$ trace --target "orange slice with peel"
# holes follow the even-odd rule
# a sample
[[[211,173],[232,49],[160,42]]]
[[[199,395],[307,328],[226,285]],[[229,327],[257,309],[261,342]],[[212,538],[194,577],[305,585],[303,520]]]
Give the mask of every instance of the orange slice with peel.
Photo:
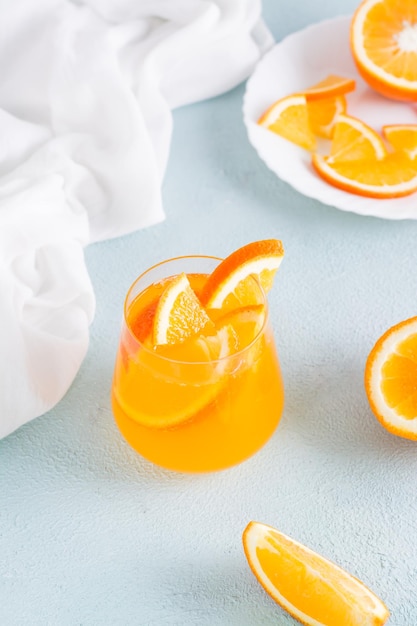
[[[417,166],[415,162],[400,153],[393,153],[380,160],[372,159],[365,159],[330,162],[326,157],[316,154],[312,158],[312,164],[317,172],[325,181],[338,188],[361,196],[375,198],[393,198],[407,196],[417,191]]]
[[[284,251],[281,240],[269,239],[250,243],[233,252],[217,266],[209,277],[201,293],[201,301],[207,309],[221,309],[225,312],[234,308],[255,304],[262,304],[264,299],[262,292],[259,288],[259,284],[264,292],[268,292],[272,285],[275,274],[281,263],[284,255]]]
[[[235,330],[238,340],[238,350],[242,350],[248,346],[256,339],[263,327],[265,322],[266,313],[264,305],[250,305],[231,310],[223,315],[217,320],[216,325],[219,329],[229,325]]]
[[[334,128],[333,137],[331,145],[330,154],[327,159],[327,163],[334,163],[349,160],[354,161],[372,159],[383,159],[387,154],[387,150],[381,137],[370,127],[358,118],[343,114],[340,114]]]
[[[307,106],[310,126],[312,130],[317,136],[328,139],[332,137],[335,124],[341,114],[346,112],[347,105],[344,96],[336,96],[338,97],[324,98],[319,100],[307,101]]]
[[[314,150],[316,147],[316,140],[310,125],[306,99],[304,95],[296,95],[288,96],[279,100],[272,104],[258,120],[258,124],[307,150]]]
[[[306,96],[308,102],[341,96],[355,89],[356,83],[354,79],[347,78],[342,76],[330,74],[324,79],[312,86],[302,91],[302,94]]]
[[[335,564],[300,543],[269,526],[258,522],[250,522],[243,533],[243,541],[244,551],[252,571],[266,592],[283,608],[299,621],[307,626],[328,626],[332,624],[340,626],[344,624],[351,626],[383,626],[390,615],[383,602],[359,580]]]
[[[417,155],[417,125],[411,124],[398,124],[396,125],[385,125],[382,129],[383,134],[392,147],[396,150],[405,152],[413,160]]]
[[[229,370],[233,365],[233,360],[228,358],[238,349],[237,333],[229,324],[208,336],[194,336],[185,340],[178,344],[157,345],[154,349],[141,348],[125,374],[115,392],[121,409],[140,425],[157,429],[173,428],[198,417],[222,392],[227,386]],[[146,393],[142,394],[139,407],[135,399],[141,388],[146,389]],[[133,388],[138,390],[134,396],[132,405],[129,404]]]
[[[374,89],[389,98],[405,100],[417,100],[417,3],[413,1],[385,0],[364,0],[357,9],[351,21],[350,43],[352,54],[359,72],[367,83]]]
[[[153,345],[174,344],[179,343],[200,332],[208,325],[212,325],[212,322],[191,287],[188,279],[184,272],[171,280],[161,295],[155,310],[153,321]]]
[[[369,354],[365,368],[365,388],[372,411],[383,426],[391,433],[409,439],[417,440],[417,317],[413,317],[391,327],[380,337]]]

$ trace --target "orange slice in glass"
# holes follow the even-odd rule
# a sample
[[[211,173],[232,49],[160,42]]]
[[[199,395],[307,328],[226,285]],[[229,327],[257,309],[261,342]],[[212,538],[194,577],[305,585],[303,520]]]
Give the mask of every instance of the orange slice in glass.
[[[410,439],[417,440],[417,317],[413,317],[392,327],[378,340],[368,356],[365,369],[365,388],[372,411],[384,427],[391,433]]]
[[[201,301],[207,309],[221,309],[225,312],[244,306],[263,303],[263,296],[259,284],[264,292],[268,292],[272,285],[275,274],[281,263],[284,255],[284,251],[281,241],[274,239],[269,239],[250,243],[238,249],[221,262],[210,275],[201,293]]]
[[[383,602],[360,581],[338,566],[300,543],[269,526],[258,522],[250,522],[243,534],[244,551],[252,571],[266,592],[283,608],[299,621],[307,626],[347,625],[352,626],[383,626],[390,615]]]
[[[161,295],[155,310],[153,321],[153,345],[176,344],[184,341],[188,338],[199,333],[208,325],[212,325],[212,322],[192,289],[185,273],[182,273],[170,281],[166,288]]]

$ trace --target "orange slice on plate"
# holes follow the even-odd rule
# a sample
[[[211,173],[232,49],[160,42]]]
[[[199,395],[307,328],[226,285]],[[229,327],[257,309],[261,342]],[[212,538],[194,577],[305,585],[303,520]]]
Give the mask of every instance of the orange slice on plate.
[[[365,388],[372,411],[384,427],[390,432],[405,438],[417,440],[417,317],[412,317],[392,327],[378,340],[368,356],[365,369]]]
[[[201,293],[201,300],[207,309],[221,309],[225,312],[234,309],[249,305],[263,304],[264,299],[261,291],[268,292],[272,285],[275,274],[281,263],[284,255],[284,251],[281,241],[274,239],[269,239],[250,243],[236,250],[219,264],[209,277]]]
[[[330,162],[324,157],[317,154],[313,155],[312,162],[313,166],[317,172],[325,181],[338,188],[361,196],[375,198],[393,198],[406,196],[411,194],[417,190],[417,166],[415,162],[400,153],[393,153],[380,160],[372,159],[365,159]]]
[[[347,625],[352,626],[383,626],[390,615],[383,602],[359,580],[335,564],[303,545],[268,525],[257,522],[250,522],[243,534],[243,543],[245,554],[252,571],[266,592],[283,608],[299,621],[307,626]]]
[[[194,335],[198,334],[208,325],[212,324],[211,320],[192,289],[185,273],[182,273],[169,282],[169,283],[161,295],[155,310],[153,321],[153,345],[174,344],[179,343]]]
[[[399,124],[397,125],[389,125],[383,126],[382,130],[383,134],[392,147],[396,150],[405,152],[413,160],[417,154],[417,125],[409,124]]]
[[[326,98],[319,100],[307,101],[307,106],[310,126],[313,132],[318,136],[324,138],[332,138],[335,123],[341,114],[346,112],[346,99],[342,96],[338,96],[339,97]]]
[[[335,124],[331,146],[330,154],[326,161],[329,163],[334,163],[348,160],[353,161],[367,159],[383,159],[387,154],[387,150],[381,137],[369,126],[359,119],[342,113]]]
[[[357,9],[351,21],[350,43],[353,56],[359,72],[367,83],[374,89],[387,97],[404,100],[417,100],[417,3],[413,1],[389,0],[365,0]]]
[[[258,124],[307,150],[314,150],[316,147],[316,140],[310,125],[306,99],[304,95],[291,95],[277,101],[269,107],[259,119]]]
[[[332,74],[314,85],[302,91],[302,94],[306,96],[308,103],[316,100],[320,100],[324,98],[332,98],[343,95],[354,90],[356,85],[356,80]]]

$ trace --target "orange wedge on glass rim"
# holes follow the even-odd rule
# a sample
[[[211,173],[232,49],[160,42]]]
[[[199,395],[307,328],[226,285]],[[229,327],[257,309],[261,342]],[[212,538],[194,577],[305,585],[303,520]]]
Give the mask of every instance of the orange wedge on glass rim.
[[[417,440],[417,317],[413,317],[393,326],[385,332],[375,344],[368,357],[365,368],[365,388],[372,411],[383,426],[391,433],[409,439]]]
[[[367,83],[374,89],[386,97],[403,100],[417,100],[417,3],[412,0],[364,0],[357,9],[351,21],[350,44],[353,57],[359,72]]]
[[[382,601],[360,581],[338,566],[305,546],[270,526],[257,522],[250,522],[243,533],[243,544],[246,557],[253,573],[266,592],[283,608],[303,624],[307,626],[382,626],[390,616],[388,610]]]
[[[238,249],[221,262],[210,275],[201,293],[201,300],[206,309],[221,309],[225,313],[230,310],[249,305],[263,304],[264,299],[259,285],[266,294],[270,290],[276,272],[281,264],[284,255],[284,251],[281,240],[269,239],[250,243]]]
[[[411,124],[398,124],[396,125],[385,125],[382,129],[382,133],[389,143],[395,150],[405,152],[413,160],[417,155],[417,125]]]

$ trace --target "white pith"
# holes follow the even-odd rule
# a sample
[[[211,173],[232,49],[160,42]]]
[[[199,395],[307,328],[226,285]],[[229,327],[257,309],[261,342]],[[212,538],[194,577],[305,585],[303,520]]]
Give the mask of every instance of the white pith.
[[[261,123],[262,126],[268,126],[272,124],[280,117],[282,112],[293,106],[301,106],[306,105],[306,100],[305,96],[301,95],[297,95],[284,98],[275,106],[271,110],[266,117]]]
[[[384,620],[387,616],[386,608],[383,604],[373,593],[347,572],[338,566],[298,542],[268,526],[254,521],[246,534],[246,549],[250,555],[252,565],[260,579],[261,583],[272,596],[276,598],[279,603],[295,617],[303,623],[312,626],[326,626],[326,624],[318,621],[297,608],[284,597],[265,574],[257,556],[256,548],[260,548],[272,549],[266,539],[272,530],[275,541],[277,536],[281,536],[295,547],[297,547],[306,554],[319,559],[326,563],[330,564],[334,570],[340,572],[343,578],[348,581],[350,586],[357,586],[358,592],[362,598],[366,597],[373,603],[372,612],[369,616],[369,621],[363,622],[363,615],[358,614],[358,618],[362,620],[357,622],[361,626],[371,626],[375,624],[377,619]],[[306,568],[310,567],[306,564]]]
[[[364,45],[363,30],[364,23],[368,13],[371,8],[379,4],[383,4],[383,0],[368,0],[357,11],[353,28],[353,39],[355,43],[355,50],[359,64],[370,70],[373,74],[385,82],[394,84],[398,87],[413,91],[417,89],[417,81],[410,81],[406,79],[397,77],[378,66],[368,56]],[[401,49],[407,52],[407,48],[401,46],[409,45],[410,40],[414,40],[414,37],[417,37],[417,31],[414,35],[414,30],[417,29],[417,25],[407,25],[404,30],[397,34],[394,38]],[[413,28],[413,34],[408,34],[409,28]]]
[[[403,30],[399,33],[394,35],[394,39],[397,43],[400,49],[405,52],[417,52],[417,24],[412,24],[405,19],[403,22]]]
[[[371,387],[372,399],[379,414],[383,416],[387,423],[401,430],[406,429],[407,432],[417,434],[417,415],[415,420],[405,418],[398,414],[395,409],[388,406],[387,405],[381,390],[381,373],[383,365],[389,356],[396,351],[397,345],[414,333],[417,334],[417,319],[416,321],[406,325],[401,328],[387,337],[376,357],[372,367],[372,371],[370,385]]]
[[[316,155],[315,160],[322,172],[327,173],[330,179],[342,183],[346,189],[367,191],[372,192],[375,196],[384,197],[389,197],[394,193],[400,193],[411,192],[416,189],[417,181],[417,173],[413,178],[408,181],[391,185],[368,185],[355,180],[347,178],[341,175],[330,166],[327,163],[324,156]]]
[[[208,304],[208,308],[220,308],[228,295],[233,292],[239,283],[251,275],[260,275],[263,270],[267,270],[272,271],[278,269],[283,257],[272,256],[270,257],[262,257],[258,259],[249,261],[241,265],[231,274],[227,278],[221,285],[219,289],[210,300]]]

